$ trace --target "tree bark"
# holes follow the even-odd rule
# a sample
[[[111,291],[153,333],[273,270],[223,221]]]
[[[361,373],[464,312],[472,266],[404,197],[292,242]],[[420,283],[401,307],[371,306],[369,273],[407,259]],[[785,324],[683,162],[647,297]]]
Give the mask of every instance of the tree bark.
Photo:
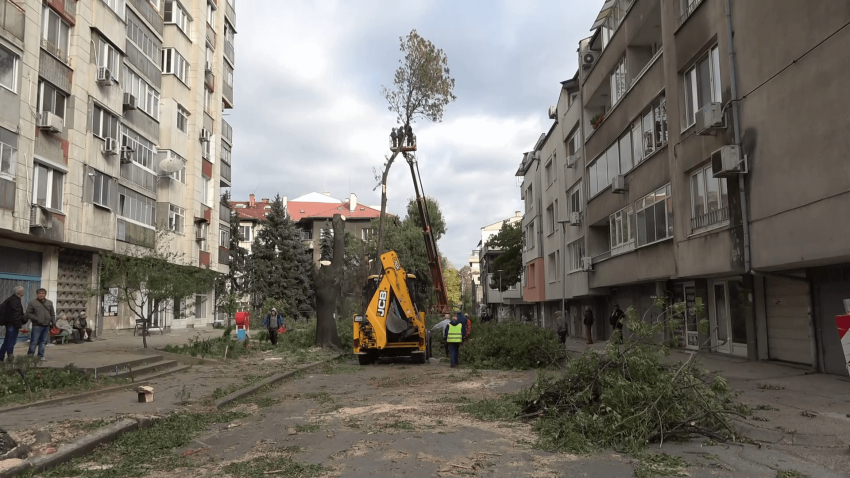
[[[333,258],[330,265],[321,267],[315,271],[315,283],[317,318],[316,344],[324,349],[329,347],[340,348],[341,345],[334,316],[337,301],[340,295],[341,289],[343,267],[345,258],[344,223],[341,214],[334,214],[332,224],[334,236],[333,247]]]
[[[402,127],[398,139],[399,150],[394,151],[388,160],[382,175],[381,188],[382,186],[381,205],[381,210],[379,219],[378,240],[374,261],[372,264],[372,274],[379,274],[381,270],[380,256],[384,251],[384,225],[386,212],[387,198],[386,190],[389,171],[391,166],[398,155],[400,150],[400,146],[404,141],[404,127]]]

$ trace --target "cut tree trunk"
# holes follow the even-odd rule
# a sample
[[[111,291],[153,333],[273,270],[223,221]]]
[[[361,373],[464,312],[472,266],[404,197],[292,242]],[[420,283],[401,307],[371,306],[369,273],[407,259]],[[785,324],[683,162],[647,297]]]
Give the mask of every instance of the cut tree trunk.
[[[315,285],[317,318],[316,345],[325,348],[331,347],[340,349],[341,345],[334,316],[338,299],[340,295],[345,251],[344,236],[344,223],[341,214],[335,214],[332,220],[333,234],[333,258],[330,265],[318,268],[315,272],[314,279]]]

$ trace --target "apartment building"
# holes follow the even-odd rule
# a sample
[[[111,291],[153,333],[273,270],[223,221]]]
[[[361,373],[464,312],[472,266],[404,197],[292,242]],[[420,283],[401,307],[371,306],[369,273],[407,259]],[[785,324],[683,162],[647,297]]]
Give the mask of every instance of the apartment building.
[[[521,211],[516,211],[514,216],[492,223],[481,228],[481,239],[477,250],[478,256],[478,264],[480,269],[479,284],[481,291],[481,314],[485,313],[498,320],[509,318],[521,321],[524,317],[530,319],[530,311],[526,310],[528,305],[524,302],[521,287],[519,283],[508,286],[506,291],[501,291],[499,286],[493,288],[490,284],[500,284],[502,271],[498,270],[492,262],[504,252],[499,248],[489,244],[491,238],[498,234],[504,224],[514,224],[523,220],[523,215]]]
[[[347,201],[334,198],[327,192],[312,192],[290,200],[285,195],[282,199],[288,217],[301,229],[301,236],[305,245],[311,252],[314,263],[318,264],[321,253],[321,241],[326,226],[335,214],[341,214],[345,220],[345,230],[360,239],[366,241],[372,238],[376,231],[372,226],[372,220],[380,217],[380,209],[358,203],[356,194],[351,193]],[[239,244],[250,253],[252,243],[263,226],[263,220],[272,206],[268,198],[256,202],[255,195],[251,194],[248,201],[232,201],[231,206],[238,215],[242,240]]]
[[[84,288],[95,283],[100,251],[122,252],[152,246],[158,227],[172,232],[171,249],[182,253],[189,264],[221,272],[228,271],[229,209],[219,199],[222,188],[231,186],[232,131],[221,115],[233,105],[235,0],[81,0],[19,1],[1,0],[0,5],[0,168],[0,293],[8,294],[15,285],[25,285],[30,297],[38,287],[45,287],[58,312],[76,316],[81,310],[96,318],[98,330],[135,327],[135,317],[116,304],[114,297],[87,298]],[[167,309],[157,314],[157,326],[178,328],[208,325],[213,319],[213,292],[197,295],[193,315],[175,318]]]
[[[480,263],[479,252],[480,254],[481,241],[478,244],[478,249],[473,249],[468,259],[468,263],[470,267],[471,273],[472,301],[472,311],[479,316],[484,314],[486,309],[483,305],[483,291],[481,286]]]
[[[578,313],[589,306],[597,317],[594,334],[604,340],[612,331],[607,319],[615,302],[624,309],[633,305],[643,318],[661,313],[652,306],[657,297],[688,304],[684,326],[667,332],[680,338],[683,347],[762,360],[774,360],[806,365],[817,371],[842,375],[849,373],[834,320],[850,296],[850,243],[844,240],[850,225],[838,211],[850,211],[850,172],[846,158],[850,145],[845,134],[850,121],[845,109],[847,95],[837,80],[848,74],[850,5],[779,0],[769,6],[741,0],[607,0],[591,30],[592,36],[580,42],[578,76],[562,84],[558,105],[549,110],[556,123],[524,157],[520,167],[526,208],[526,281],[524,293],[545,316],[563,296],[570,312],[572,334],[582,335]],[[565,267],[558,271],[552,216],[564,221]],[[552,183],[547,174],[549,160],[560,173]],[[563,295],[548,279],[563,275]],[[563,177],[556,194],[546,194]],[[706,318],[708,334],[697,325]]]

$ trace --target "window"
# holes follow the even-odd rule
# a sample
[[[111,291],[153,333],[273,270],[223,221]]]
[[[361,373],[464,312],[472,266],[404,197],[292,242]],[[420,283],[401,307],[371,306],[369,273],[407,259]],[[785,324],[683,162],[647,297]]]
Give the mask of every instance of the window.
[[[175,205],[169,203],[168,230],[181,234],[185,233],[184,232],[185,220],[185,209]]]
[[[210,179],[202,176],[201,193],[201,202],[205,205],[210,206],[209,202],[210,198]]]
[[[718,47],[714,46],[711,50],[698,60],[692,68],[685,72],[684,79],[685,87],[684,91],[685,97],[685,122],[688,127],[695,124],[696,111],[711,102],[721,102],[721,91]]]
[[[220,157],[223,162],[229,165],[231,164],[231,157],[232,153],[230,149],[223,143],[221,145],[221,153]]]
[[[9,176],[10,178],[14,178],[16,170],[17,160],[17,134],[4,128],[0,128],[0,176]]]
[[[610,146],[606,152],[602,154],[589,166],[590,188],[590,197],[594,196],[611,185],[613,178],[618,175],[620,170],[619,151],[619,144],[616,142]]]
[[[189,17],[182,5],[177,0],[166,0],[164,6],[164,22],[170,24],[176,25],[184,34],[189,35]]]
[[[527,286],[530,287],[536,287],[535,264],[529,264],[527,267],[527,275],[528,277],[527,282]]]
[[[163,74],[173,74],[184,83],[188,85],[188,72],[189,66],[187,61],[173,48],[164,48],[162,51],[162,61],[161,66]]]
[[[226,226],[220,225],[219,236],[219,247],[229,248],[230,242],[230,227]]]
[[[67,96],[50,84],[42,81],[39,81],[39,95],[38,108],[40,112],[49,112],[63,119],[63,124],[64,124],[66,100]]]
[[[244,242],[251,242],[252,238],[252,226],[248,225],[244,225],[246,226],[239,226],[239,230],[241,239]]]
[[[616,105],[625,94],[628,89],[628,81],[626,67],[626,59],[624,55],[614,69],[610,76],[611,105]]]
[[[559,276],[557,254],[557,250],[556,252],[550,253],[547,257],[547,263],[546,267],[547,277],[548,282],[552,283],[557,281]]]
[[[194,314],[196,319],[206,319],[206,302],[207,298],[206,294],[196,294],[195,299],[195,312]]]
[[[642,124],[643,140],[643,160],[647,157],[662,147],[668,140],[667,124],[666,101],[664,95],[655,100],[648,110],[644,111]]]
[[[94,135],[102,139],[110,138],[118,140],[118,118],[99,105],[95,104],[93,108],[92,119],[92,131]]]
[[[634,241],[634,222],[633,205],[629,206],[611,215],[609,218],[611,255],[616,255],[633,250],[635,246]]]
[[[692,231],[721,225],[729,220],[729,206],[726,179],[713,178],[711,164],[698,170],[691,175],[692,219]]]
[[[212,113],[212,93],[208,87],[204,85],[204,110],[209,113]]]
[[[209,224],[205,222],[197,222],[196,225],[196,238],[200,238],[199,241],[199,251],[209,251],[209,246],[207,240],[209,236]]]
[[[60,171],[39,163],[34,163],[33,186],[33,192],[32,203],[53,209],[58,211],[62,211],[64,173]]]
[[[569,265],[570,272],[577,272],[582,270],[582,259],[585,255],[584,239],[582,238],[567,245]]]
[[[134,17],[128,15],[127,22],[127,38],[150,60],[155,64],[159,56],[159,48],[153,37],[149,34],[145,27],[139,25]]]
[[[581,183],[578,183],[569,190],[567,191],[568,205],[570,213],[580,213],[582,209],[581,196]]]
[[[527,226],[526,231],[526,251],[533,249],[535,246],[535,236],[534,231],[535,229],[533,221]]]
[[[137,98],[137,108],[150,116],[155,120],[159,120],[159,113],[160,93],[150,85],[137,74],[129,68],[124,68],[124,92],[129,93]]]
[[[545,178],[547,187],[551,185],[554,181],[553,167],[554,161],[554,156],[549,159],[550,160],[546,163],[545,170]]]
[[[215,139],[215,135],[211,135],[208,141],[202,142],[202,158],[214,163],[214,153]]]
[[[233,27],[228,23],[230,22],[225,21],[224,38],[224,50],[225,56],[232,60],[235,55],[235,49],[234,47],[235,39]]]
[[[4,87],[15,93],[17,92],[17,73],[19,57],[12,52],[1,46],[0,47],[0,86]],[[232,75],[232,68],[231,70],[231,77]]]
[[[119,72],[121,60],[121,56],[117,49],[111,44],[106,41],[103,38],[99,38],[99,48],[98,50],[99,54],[97,64],[98,67],[105,67],[110,71],[113,82],[119,77]]]
[[[548,225],[548,230],[551,235],[555,230],[555,220],[554,203],[548,206],[546,210],[546,218]]]
[[[631,132],[627,129],[625,133],[620,138],[618,142],[619,144],[619,166],[620,174],[626,174],[632,169],[634,165],[632,153],[633,151],[631,143]]]
[[[208,1],[206,11],[206,18],[208,26],[215,31],[216,23],[216,9],[214,5]]]
[[[108,208],[109,206],[109,193],[112,181],[111,177],[97,170],[93,170],[91,174],[93,174],[93,189],[92,202],[100,206]]]
[[[119,15],[123,16],[124,4],[124,0],[103,0],[103,2]]]
[[[158,11],[160,7],[160,0],[149,0],[150,4],[151,3]]]
[[[151,142],[125,126],[122,130],[121,139],[121,146],[128,147],[136,151],[132,156],[132,161],[154,172],[155,165],[154,162],[156,156],[155,145]]]
[[[62,20],[58,13],[45,5],[43,12],[42,36],[43,40],[43,44],[49,52],[59,57],[63,62],[67,62],[70,26]]]
[[[376,234],[376,230],[372,228],[364,228],[362,229],[361,230],[361,239],[364,241],[368,241],[372,239]]]
[[[567,155],[570,156],[575,155],[581,148],[581,144],[580,129],[577,129],[569,138],[566,145]]]
[[[211,71],[213,70],[214,53],[212,47],[208,43],[205,48],[205,69]]]
[[[119,205],[118,216],[152,228],[156,225],[155,218],[155,212],[156,202],[155,200],[119,185],[118,189]]]
[[[178,103],[177,108],[177,120],[176,122],[178,130],[186,134],[188,130],[188,118],[190,115],[189,111],[180,105]]]
[[[534,202],[533,190],[533,187],[530,183],[526,191],[525,202],[525,209],[527,213],[533,206]]]
[[[635,203],[636,217],[636,223],[638,246],[642,246],[673,237],[673,218],[671,192],[671,188],[669,184],[639,200]]]

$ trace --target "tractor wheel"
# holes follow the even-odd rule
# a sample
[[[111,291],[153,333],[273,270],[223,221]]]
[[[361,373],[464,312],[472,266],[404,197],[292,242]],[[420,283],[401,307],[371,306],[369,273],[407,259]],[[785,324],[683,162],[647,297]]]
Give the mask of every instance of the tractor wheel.
[[[411,355],[411,359],[414,364],[422,364],[426,363],[426,353],[424,352],[416,352],[412,354]]]
[[[372,363],[373,363],[373,357],[369,354],[359,354],[358,357],[358,361],[360,365],[368,365]]]

